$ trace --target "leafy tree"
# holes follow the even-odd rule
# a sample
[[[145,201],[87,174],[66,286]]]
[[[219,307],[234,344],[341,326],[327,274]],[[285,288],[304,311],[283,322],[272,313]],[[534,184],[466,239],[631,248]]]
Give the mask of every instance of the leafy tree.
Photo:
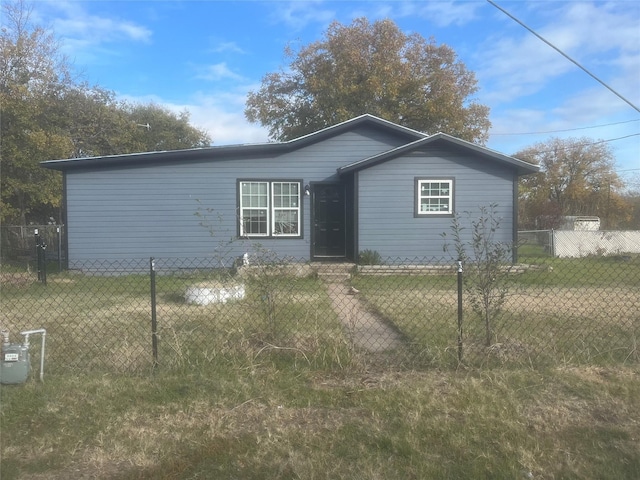
[[[190,116],[189,111],[183,111],[177,114],[162,106],[152,103],[150,104],[123,104],[122,109],[129,121],[136,129],[132,145],[128,146],[128,151],[162,151],[206,147],[211,145],[212,141],[209,135],[203,130],[195,128],[189,124]],[[139,129],[143,129],[142,134]]]
[[[446,45],[437,45],[432,38],[428,41],[418,34],[405,35],[391,20],[378,21],[371,24],[364,18],[358,18],[349,27],[333,21],[323,39],[304,47],[296,54],[289,48],[284,52],[292,61],[287,70],[265,75],[259,91],[249,93],[245,113],[248,120],[268,127],[271,139],[288,140],[349,119],[362,114],[369,113],[417,130],[432,133],[440,131],[471,141],[485,143],[490,123],[488,119],[489,108],[473,101],[471,96],[478,90],[476,78],[457,57],[454,51]]]
[[[614,159],[610,146],[603,142],[595,143],[589,138],[571,139],[552,138],[547,141],[533,145],[516,153],[515,157],[528,162],[540,165],[541,169],[538,174],[523,177],[520,187],[521,217],[522,227],[556,228],[561,221],[562,216],[579,215],[588,215],[599,216],[606,228],[613,228],[627,221],[630,210],[628,204],[620,194],[623,183],[614,170]]]
[[[41,161],[56,159],[202,147],[210,145],[211,139],[205,132],[189,125],[189,114],[185,112],[176,114],[161,106],[128,103],[116,100],[114,93],[99,87],[76,82],[66,58],[60,54],[54,33],[30,22],[31,8],[22,1],[2,2],[2,27],[0,31],[0,138],[2,142],[0,153],[0,221],[24,224],[58,216],[62,189],[60,173],[39,167]]]
[[[626,229],[636,230],[640,230],[640,193],[636,193],[634,194],[630,193],[623,196],[625,202],[631,206],[631,213],[630,217],[628,221],[620,225],[621,228]]]
[[[640,230],[640,173],[637,173],[628,179],[627,184],[627,190],[621,195],[625,201],[631,208],[631,210],[628,221],[620,225],[621,228],[636,230]]]
[[[70,142],[58,125],[53,122],[55,107],[59,97],[71,83],[69,69],[65,59],[58,52],[56,43],[51,33],[39,27],[32,28],[29,23],[30,10],[21,2],[15,4],[3,3],[2,8],[3,20],[0,35],[0,131],[2,143],[0,162],[2,172],[0,204],[2,220],[13,219],[25,225],[32,206],[46,204],[53,208],[59,205],[61,185],[59,174],[38,167],[38,161],[54,158],[64,158],[69,150]]]
[[[211,145],[211,139],[207,133],[190,125],[188,111],[177,114],[164,107],[154,104],[141,104],[117,101],[113,93],[98,87],[90,87],[83,85],[67,93],[61,105],[63,110],[62,119],[74,146],[71,157],[83,157],[141,152],[171,150],[205,147]]]
[[[122,142],[119,137],[126,136],[127,124],[128,120],[119,112],[118,104],[113,93],[99,87],[91,87],[85,84],[80,84],[68,89],[58,103],[57,122],[67,135],[72,144],[72,149],[67,153],[67,157],[75,158],[110,154],[125,153],[123,149],[119,146]]]

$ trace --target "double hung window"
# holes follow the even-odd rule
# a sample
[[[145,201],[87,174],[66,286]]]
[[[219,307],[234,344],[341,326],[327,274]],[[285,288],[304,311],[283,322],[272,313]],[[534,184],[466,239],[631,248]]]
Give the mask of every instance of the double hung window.
[[[446,179],[416,178],[416,216],[437,215],[448,215],[453,214],[453,179]]]
[[[297,181],[239,181],[239,235],[245,237],[301,237],[301,182]]]

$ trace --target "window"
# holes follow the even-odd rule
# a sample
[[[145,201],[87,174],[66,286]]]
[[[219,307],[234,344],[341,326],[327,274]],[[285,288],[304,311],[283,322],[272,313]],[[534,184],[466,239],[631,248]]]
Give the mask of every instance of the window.
[[[301,181],[239,181],[239,201],[240,221],[239,232],[240,236],[265,237],[301,237],[300,209],[301,199]]]
[[[268,195],[268,182],[241,182],[240,207],[240,236],[268,236],[268,212],[269,208]]]
[[[439,215],[448,215],[453,214],[453,179],[441,179],[417,178],[415,187],[416,191],[416,216]]]

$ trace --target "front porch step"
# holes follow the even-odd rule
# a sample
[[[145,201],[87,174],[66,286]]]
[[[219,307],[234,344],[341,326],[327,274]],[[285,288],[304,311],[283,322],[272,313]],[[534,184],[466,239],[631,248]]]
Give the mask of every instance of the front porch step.
[[[317,273],[318,277],[326,281],[335,282],[343,282],[348,280],[351,278],[351,274],[354,268],[355,264],[349,263],[312,263],[311,265],[313,270]]]
[[[331,273],[317,272],[318,277],[326,281],[336,282],[340,282],[348,280],[352,277],[350,273]]]

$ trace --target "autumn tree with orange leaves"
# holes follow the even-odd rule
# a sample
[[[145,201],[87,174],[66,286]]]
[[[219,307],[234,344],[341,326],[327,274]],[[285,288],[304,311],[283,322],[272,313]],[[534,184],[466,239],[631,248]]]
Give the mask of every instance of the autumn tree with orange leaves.
[[[588,138],[551,139],[534,145],[515,153],[514,157],[540,166],[540,173],[522,177],[520,185],[520,228],[557,228],[562,221],[562,216],[600,216],[602,229],[614,229],[626,225],[630,219],[631,207],[622,195],[623,183],[615,171],[615,160],[610,146],[604,142],[596,142]]]

